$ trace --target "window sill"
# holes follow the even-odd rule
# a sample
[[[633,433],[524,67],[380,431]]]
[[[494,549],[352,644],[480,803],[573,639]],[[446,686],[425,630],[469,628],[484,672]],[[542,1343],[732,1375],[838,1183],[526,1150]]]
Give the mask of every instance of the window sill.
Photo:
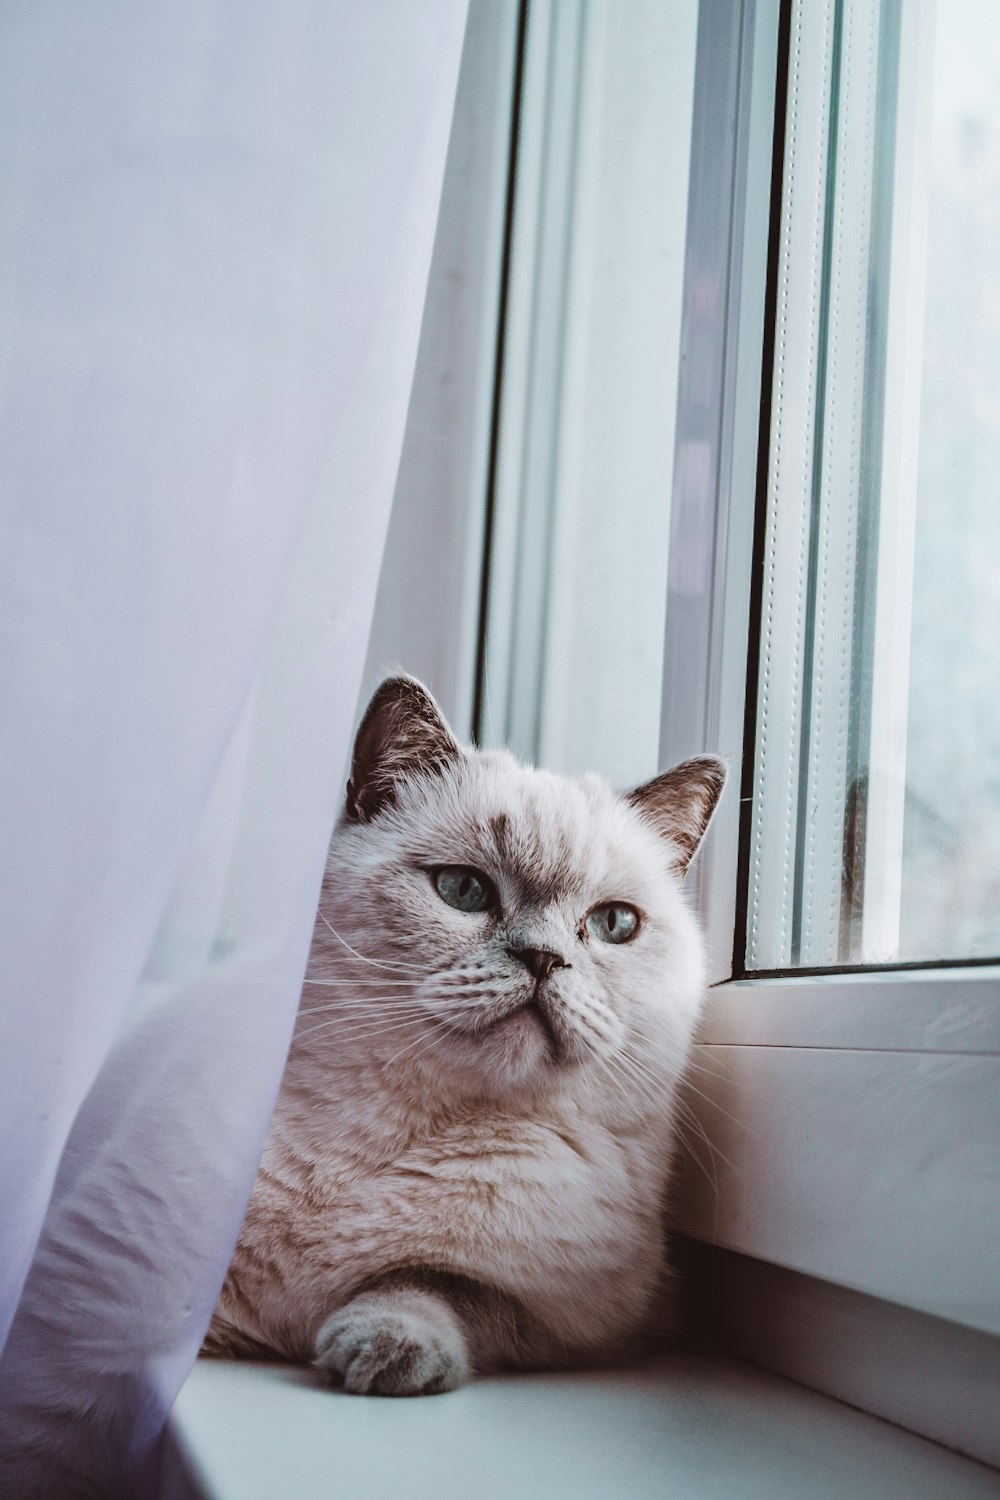
[[[856,1500],[857,1495],[877,1495],[883,1500],[977,1500],[1000,1496],[1000,1473],[870,1416],[738,1361],[686,1352],[614,1372],[530,1375],[485,1379],[449,1396],[399,1401],[344,1396],[320,1386],[309,1372],[295,1368],[199,1361],[178,1398],[171,1419],[163,1500],[270,1500],[279,1495],[325,1500],[334,1490],[368,1500],[429,1500],[474,1494],[481,1500],[732,1500]]]
[[[710,993],[695,1052],[690,1108],[699,1118],[706,1142],[692,1135],[679,1186],[672,1227],[691,1237],[982,1333],[1000,1337],[997,1246],[1000,1242],[1000,1120],[994,1103],[1000,1083],[1000,967],[759,979],[720,985]]]

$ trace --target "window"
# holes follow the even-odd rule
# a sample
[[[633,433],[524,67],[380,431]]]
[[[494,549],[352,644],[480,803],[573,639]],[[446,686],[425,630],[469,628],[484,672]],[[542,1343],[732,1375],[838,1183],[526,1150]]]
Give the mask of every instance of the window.
[[[1000,1329],[1000,1060],[1000,967],[967,962],[995,951],[996,907],[985,880],[968,906],[978,935],[919,917],[917,897],[938,908],[955,895],[941,839],[917,844],[921,777],[948,785],[941,765],[963,742],[943,732],[935,697],[956,693],[981,797],[975,837],[989,840],[987,783],[995,784],[994,681],[998,637],[990,539],[996,508],[981,497],[996,431],[984,393],[1000,388],[979,323],[991,315],[992,203],[972,182],[989,168],[995,18],[984,7],[795,0],[743,7],[738,37],[700,27],[695,107],[724,164],[729,141],[732,190],[691,174],[687,279],[720,239],[728,249],[725,316],[704,334],[716,348],[713,526],[693,526],[706,557],[698,589],[669,588],[662,761],[692,751],[691,733],[744,767],[742,812],[724,804],[698,879],[716,983],[700,1034],[690,1101],[712,1146],[693,1145],[676,1227],[717,1250],[720,1304],[747,1311],[741,1353],[995,1462],[990,1440]],[[891,1348],[929,1376],[921,1390],[888,1374]],[[735,72],[735,125],[727,134],[718,82]],[[963,177],[954,156],[972,137],[984,148]],[[672,559],[689,510],[674,487]],[[966,199],[973,222],[937,206],[941,193]],[[897,960],[961,957],[961,966],[906,968]],[[953,393],[980,361],[974,402]],[[976,129],[954,120],[955,80]],[[697,647],[694,672],[678,663],[678,642]],[[679,441],[694,422],[681,390]],[[962,653],[946,640],[964,614]],[[935,507],[949,512],[946,547]],[[958,1370],[993,1372],[961,1383]]]
[[[596,768],[622,785],[647,779],[657,768],[674,445],[698,0],[631,0],[627,6],[532,3],[527,14],[498,421],[487,614],[478,731],[483,743],[506,743],[528,758],[570,775]]]
[[[771,394],[769,470],[760,580],[756,734],[748,836],[746,967],[748,971],[990,956],[1000,950],[1000,517],[995,480],[1000,454],[995,268],[1000,251],[1000,14],[978,3],[886,5],[866,2],[793,7]]]

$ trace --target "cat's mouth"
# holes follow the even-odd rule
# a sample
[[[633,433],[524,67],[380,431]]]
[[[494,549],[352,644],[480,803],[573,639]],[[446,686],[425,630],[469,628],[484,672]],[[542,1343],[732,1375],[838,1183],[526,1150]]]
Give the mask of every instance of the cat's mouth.
[[[449,1016],[439,1010],[433,1019],[462,1045],[467,1061],[485,1065],[489,1071],[499,1070],[499,1076],[527,1076],[539,1069],[562,1067],[580,1060],[572,1029],[563,1021],[557,999],[546,993],[543,980],[531,985],[522,985],[513,993],[493,995],[492,1003]],[[475,1050],[471,1055],[465,1050],[471,1046]]]
[[[512,1032],[516,1031],[540,1033],[554,1061],[562,1061],[565,1053],[564,1046],[545,1005],[540,999],[537,992],[526,1001],[497,1020],[490,1029],[495,1032]]]

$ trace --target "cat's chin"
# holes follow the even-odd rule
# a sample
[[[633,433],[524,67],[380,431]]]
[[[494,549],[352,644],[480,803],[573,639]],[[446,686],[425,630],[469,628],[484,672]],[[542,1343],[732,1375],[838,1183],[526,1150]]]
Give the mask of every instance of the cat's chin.
[[[447,1043],[453,1062],[461,1071],[472,1074],[480,1087],[485,1084],[494,1092],[500,1094],[525,1087],[543,1087],[556,1071],[561,1071],[575,1060],[535,1006],[526,1005],[509,1013],[474,1035],[463,1032],[452,1032]]]
[[[563,1049],[549,1022],[535,1005],[528,1004],[494,1023],[485,1036],[495,1052],[498,1048],[513,1061],[522,1061],[530,1066],[541,1064],[555,1064],[563,1061]]]

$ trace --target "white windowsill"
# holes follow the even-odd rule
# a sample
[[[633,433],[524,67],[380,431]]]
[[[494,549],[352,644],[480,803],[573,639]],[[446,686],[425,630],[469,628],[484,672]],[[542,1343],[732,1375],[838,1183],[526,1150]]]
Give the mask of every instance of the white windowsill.
[[[781,1378],[722,1357],[680,1352],[658,1361],[613,1372],[514,1376],[484,1379],[447,1396],[409,1400],[349,1397],[320,1386],[309,1372],[285,1367],[200,1361],[178,1397],[170,1425],[169,1475],[161,1500],[321,1500],[338,1493],[365,1500],[657,1500],[858,1500],[859,1495],[888,1500],[975,1500],[1000,1497],[1000,1473]]]
[[[1000,1083],[1000,965],[952,969],[766,978],[720,984],[710,994],[695,1050],[691,1103],[710,1147],[692,1135],[684,1189],[678,1200],[673,1227],[695,1238],[993,1336],[1000,1336],[1000,1117],[994,1105]]]

